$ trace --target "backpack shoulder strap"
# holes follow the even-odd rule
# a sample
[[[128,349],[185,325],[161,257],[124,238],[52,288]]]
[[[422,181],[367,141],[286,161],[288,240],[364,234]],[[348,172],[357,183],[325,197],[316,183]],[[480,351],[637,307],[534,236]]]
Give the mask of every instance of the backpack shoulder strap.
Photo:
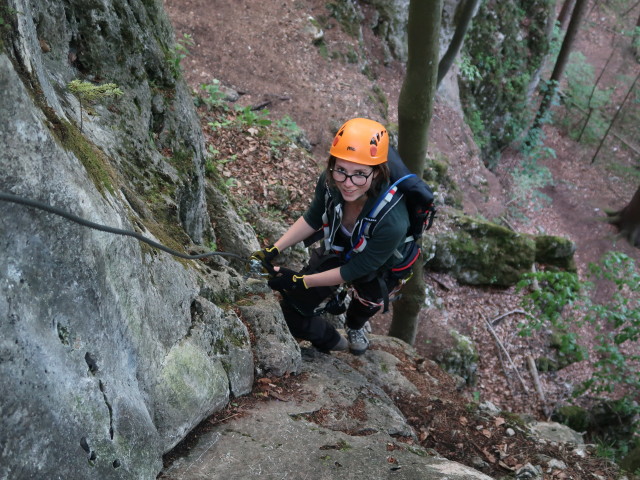
[[[347,255],[347,259],[353,253],[358,253],[364,250],[367,244],[367,240],[373,233],[380,219],[384,218],[387,212],[397,204],[404,195],[398,192],[398,185],[407,178],[414,176],[416,174],[409,174],[395,181],[384,194],[379,197],[376,203],[367,216],[363,217],[359,230],[358,239],[355,245]]]

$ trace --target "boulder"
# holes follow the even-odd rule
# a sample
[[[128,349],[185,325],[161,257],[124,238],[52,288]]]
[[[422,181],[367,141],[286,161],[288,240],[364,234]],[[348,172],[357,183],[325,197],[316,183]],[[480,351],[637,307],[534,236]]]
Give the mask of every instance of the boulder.
[[[423,238],[424,251],[433,252],[428,258],[424,268],[451,274],[461,283],[475,285],[488,285],[506,287],[516,284],[524,273],[530,272],[535,262],[559,268],[576,269],[573,257],[575,246],[570,240],[554,236],[536,236],[515,232],[507,228],[485,220],[468,216],[451,209],[449,215],[438,217],[444,225],[438,232]]]
[[[445,232],[426,237],[424,241],[435,243],[435,255],[424,268],[449,273],[462,283],[476,285],[510,286],[518,282],[522,274],[529,271],[535,260],[535,243],[529,236],[520,234],[491,222],[454,213],[450,218],[450,229]]]

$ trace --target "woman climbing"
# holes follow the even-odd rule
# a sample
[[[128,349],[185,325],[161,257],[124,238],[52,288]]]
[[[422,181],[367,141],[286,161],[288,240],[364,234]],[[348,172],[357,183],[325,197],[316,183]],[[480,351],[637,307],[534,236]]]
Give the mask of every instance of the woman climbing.
[[[281,306],[290,331],[294,337],[310,341],[318,349],[324,351],[349,349],[354,355],[361,355],[368,349],[369,343],[364,327],[367,321],[387,303],[389,296],[410,277],[411,267],[420,252],[414,241],[408,241],[407,234],[410,223],[404,198],[392,187],[389,191],[390,176],[388,164],[389,136],[384,126],[376,121],[362,118],[348,120],[339,130],[333,141],[326,169],[320,176],[315,189],[315,195],[307,211],[272,245],[253,254],[253,258],[259,259],[273,273],[268,285],[283,294]],[[274,258],[285,249],[315,235],[324,237],[321,246],[313,250],[308,265],[299,272],[283,267],[270,267]],[[333,297],[342,284],[349,286],[352,298],[346,311],[345,328],[347,339],[341,336],[336,328],[318,313],[318,307]]]

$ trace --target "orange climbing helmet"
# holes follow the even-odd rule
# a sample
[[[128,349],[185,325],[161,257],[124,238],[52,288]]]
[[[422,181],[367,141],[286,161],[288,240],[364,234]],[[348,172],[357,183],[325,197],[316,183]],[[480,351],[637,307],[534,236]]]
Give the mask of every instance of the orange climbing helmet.
[[[332,146],[330,150],[330,154],[338,158],[355,163],[367,165],[378,165],[387,161],[388,150],[389,146],[389,137],[386,128],[381,124],[375,121],[363,118],[354,118],[344,123],[340,128],[334,138]]]

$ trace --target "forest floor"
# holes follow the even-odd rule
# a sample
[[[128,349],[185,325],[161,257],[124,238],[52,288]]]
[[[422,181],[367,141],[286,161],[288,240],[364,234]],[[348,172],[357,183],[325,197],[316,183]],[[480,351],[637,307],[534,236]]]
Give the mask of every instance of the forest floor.
[[[326,158],[333,133],[346,119],[359,116],[378,119],[389,124],[397,123],[397,100],[403,78],[403,67],[396,61],[385,61],[383,48],[368,26],[373,14],[365,4],[362,42],[345,34],[326,9],[324,0],[303,0],[244,2],[228,0],[163,0],[179,41],[188,33],[194,42],[182,64],[187,83],[202,96],[201,84],[212,85],[217,81],[241,94],[235,105],[242,107],[266,107],[272,121],[288,115],[303,132],[311,145],[310,154],[290,147],[283,153],[273,155],[274,142],[263,139],[249,114],[201,107],[203,128],[220,173],[229,180],[231,194],[243,200],[245,206],[259,205],[263,212],[283,212],[288,221],[295,219],[304,209],[312,193],[317,174]],[[554,151],[557,157],[541,161],[553,174],[553,182],[541,189],[547,200],[532,195],[526,202],[518,202],[518,189],[510,174],[522,160],[517,151],[506,150],[497,169],[490,171],[482,164],[467,128],[448,90],[438,96],[431,125],[429,155],[449,161],[449,173],[462,193],[465,212],[508,223],[515,231],[561,235],[576,242],[576,261],[581,278],[586,278],[589,264],[597,262],[610,250],[625,252],[640,265],[640,250],[630,247],[604,219],[606,209],[617,210],[626,205],[638,186],[638,152],[620,144],[606,144],[594,163],[590,162],[597,146],[582,146],[572,141],[562,129],[547,125],[545,145]],[[592,372],[589,361],[578,362],[556,372],[539,373],[544,399],[537,394],[525,359],[548,354],[548,342],[544,335],[526,339],[517,334],[517,324],[525,318],[517,312],[522,297],[513,289],[476,288],[460,285],[451,277],[427,273],[426,281],[436,296],[438,307],[424,309],[415,345],[418,354],[435,358],[450,327],[472,338],[479,350],[478,381],[458,397],[455,416],[460,414],[471,397],[490,401],[505,411],[525,413],[544,421],[557,405],[567,402],[572,388]],[[578,40],[578,49],[585,53],[597,73],[604,67],[611,53],[611,24],[606,15],[594,8]],[[471,446],[453,454],[459,441],[451,438],[449,425],[432,421],[433,448],[471,466],[482,450]],[[616,85],[616,74],[632,75],[640,68],[626,47],[609,62],[611,76],[603,78],[604,85]],[[308,16],[321,20],[324,30],[324,44],[315,46]],[[544,478],[594,478],[573,469],[550,473]],[[372,324],[374,333],[385,334],[391,314],[377,316]],[[246,128],[228,129],[211,124],[234,115]],[[486,322],[495,324],[494,330],[516,367],[508,365]],[[605,464],[598,464],[591,473],[610,478]],[[484,473],[507,472],[513,465],[500,466]],[[257,116],[265,110],[249,110]],[[355,51],[359,59],[351,63]]]

